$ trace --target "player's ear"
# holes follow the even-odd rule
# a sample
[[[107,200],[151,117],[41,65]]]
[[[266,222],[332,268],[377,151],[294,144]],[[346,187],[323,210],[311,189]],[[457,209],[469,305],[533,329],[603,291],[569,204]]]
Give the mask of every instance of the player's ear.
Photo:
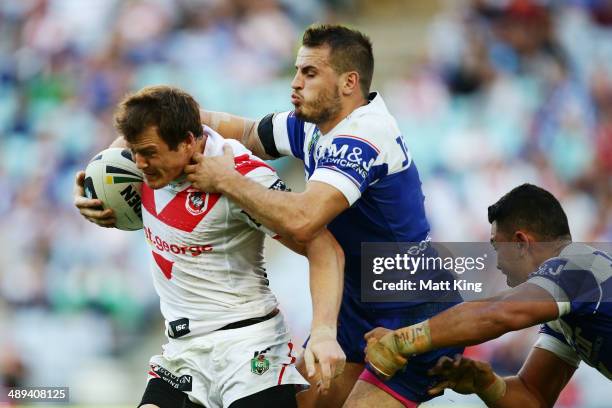
[[[185,149],[191,149],[195,146],[196,142],[196,139],[194,135],[191,131],[188,131],[187,136],[187,137],[182,143]]]
[[[344,95],[349,96],[357,92],[361,92],[360,88],[359,79],[359,73],[356,71],[348,71],[342,75],[342,85],[341,90]]]
[[[519,230],[514,232],[514,240],[520,250],[525,250],[529,248],[531,243],[534,241],[532,236],[529,233]]]

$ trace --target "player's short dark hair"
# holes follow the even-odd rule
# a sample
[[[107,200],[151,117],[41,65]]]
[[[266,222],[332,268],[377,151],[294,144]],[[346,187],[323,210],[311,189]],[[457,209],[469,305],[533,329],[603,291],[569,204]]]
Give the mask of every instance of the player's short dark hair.
[[[114,117],[116,128],[129,143],[133,143],[144,130],[151,126],[156,126],[160,137],[172,150],[176,150],[177,146],[188,138],[188,132],[192,132],[196,138],[203,135],[198,103],[187,93],[177,88],[162,85],[146,87],[135,93],[127,95],[120,103]]]
[[[494,204],[488,207],[488,219],[490,223],[497,221],[498,228],[508,232],[524,229],[535,234],[542,240],[555,240],[561,238],[571,238],[567,217],[560,203],[551,193],[544,189],[528,183],[516,187],[502,197]]]
[[[335,71],[339,74],[351,71],[358,71],[360,80],[360,88],[364,97],[368,96],[372,80],[374,65],[374,61],[371,40],[364,34],[360,32],[341,25],[318,24],[309,26],[304,33],[302,40],[302,45],[306,47],[311,47],[330,46],[330,62]]]

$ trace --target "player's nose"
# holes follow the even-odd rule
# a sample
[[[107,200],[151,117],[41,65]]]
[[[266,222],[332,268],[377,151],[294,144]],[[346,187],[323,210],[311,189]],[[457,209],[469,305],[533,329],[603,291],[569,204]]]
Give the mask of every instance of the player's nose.
[[[148,168],[148,164],[146,161],[143,157],[143,156],[137,153],[133,153],[133,157],[135,162],[138,169],[142,170],[146,169],[147,166]]]
[[[294,77],[291,83],[291,88],[295,90],[298,89],[302,89],[303,87],[303,80],[301,77],[300,73],[298,71]]]

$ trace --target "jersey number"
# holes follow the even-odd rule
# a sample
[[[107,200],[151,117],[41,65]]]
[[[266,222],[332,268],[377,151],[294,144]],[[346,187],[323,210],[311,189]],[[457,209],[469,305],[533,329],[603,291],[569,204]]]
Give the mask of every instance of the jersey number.
[[[602,251],[597,250],[592,253],[595,255],[600,256],[610,261],[610,265],[612,268],[612,259],[609,255]]]
[[[407,146],[406,146],[403,138],[400,134],[395,140],[399,145],[402,151],[405,158],[405,160],[401,163],[402,168],[408,165],[410,161],[410,158],[409,158]]]

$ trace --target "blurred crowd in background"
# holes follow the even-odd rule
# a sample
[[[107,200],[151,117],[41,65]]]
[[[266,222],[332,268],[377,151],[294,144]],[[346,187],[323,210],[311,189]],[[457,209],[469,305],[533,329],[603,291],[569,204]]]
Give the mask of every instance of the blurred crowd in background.
[[[408,24],[411,16],[394,13],[394,19],[378,21],[363,14],[373,7],[364,0],[132,0],[12,0],[0,2],[0,334],[0,385],[70,385],[77,401],[135,402],[144,386],[148,347],[156,354],[162,341],[163,326],[148,270],[149,254],[141,234],[99,228],[83,220],[71,203],[74,174],[116,137],[112,124],[113,107],[124,94],[147,85],[163,83],[181,87],[195,96],[203,107],[257,118],[272,111],[290,110],[289,94],[294,58],[303,29],[312,22],[351,22],[367,33],[379,25]],[[568,214],[575,241],[612,241],[612,0],[537,1],[533,0],[415,1],[428,10],[422,38],[374,38],[374,46],[419,48],[418,58],[375,69],[395,73],[373,81],[398,121],[421,173],[434,241],[489,241],[486,207],[514,186],[528,181],[549,189],[560,198]],[[275,248],[270,252],[272,281],[297,340],[303,340],[309,325],[305,264]],[[471,349],[470,354],[492,361],[501,374],[516,373],[535,337],[534,330]],[[612,397],[612,386],[588,370],[569,386],[559,407],[596,407],[602,395]],[[302,268],[301,281],[274,274],[294,261]],[[290,175],[294,164],[283,159],[273,164]],[[377,7],[401,7],[401,1],[384,0]],[[296,293],[296,285],[303,298],[284,297],[282,292]]]

